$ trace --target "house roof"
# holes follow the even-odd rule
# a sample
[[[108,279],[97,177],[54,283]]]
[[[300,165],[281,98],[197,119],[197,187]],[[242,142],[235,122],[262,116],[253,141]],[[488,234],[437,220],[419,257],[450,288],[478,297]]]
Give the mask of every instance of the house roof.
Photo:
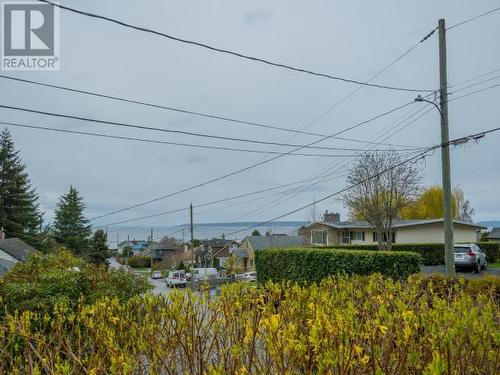
[[[34,248],[27,244],[23,241],[17,238],[10,238],[8,239],[0,240],[0,249],[4,251],[16,259],[20,261],[26,260],[27,256],[31,253],[36,251]]]
[[[254,250],[258,250],[267,248],[280,247],[291,247],[305,245],[306,243],[304,237],[300,236],[276,235],[269,236],[247,236],[245,239],[250,245]]]
[[[235,241],[228,241],[226,246],[219,248],[212,248],[212,254],[209,254],[209,247],[199,247],[195,248],[195,255],[202,258],[206,257],[225,258],[229,258],[233,254],[240,258],[244,258],[248,257],[248,253],[243,249],[239,247],[235,248],[231,248],[229,245],[232,243],[238,243]]]
[[[315,225],[319,224],[329,226],[333,228],[340,229],[371,229],[374,227],[366,221],[343,221],[330,223],[318,221],[316,221],[306,225],[306,228]],[[432,219],[410,220],[404,220],[398,219],[394,220],[393,224],[393,228],[397,228],[413,226],[430,224],[443,222],[445,220],[441,218],[442,219]],[[473,227],[479,229],[486,229],[486,227],[472,223],[468,223],[460,221],[454,220],[454,224],[463,225]]]
[[[493,227],[491,231],[487,237],[489,239],[500,239],[500,227]]]
[[[4,274],[11,268],[15,265],[15,263],[7,260],[0,259],[0,276]]]
[[[229,247],[229,245],[233,243],[237,244],[238,242],[234,240],[229,240],[216,238],[212,238],[214,239],[200,241],[203,246],[209,246],[213,249],[218,248]]]
[[[157,250],[164,251],[174,251],[178,250],[178,247],[174,245],[168,244],[163,244],[157,243],[155,242],[152,246],[156,253]],[[142,255],[146,256],[151,254],[151,245],[150,245],[146,247],[141,251],[141,255]]]

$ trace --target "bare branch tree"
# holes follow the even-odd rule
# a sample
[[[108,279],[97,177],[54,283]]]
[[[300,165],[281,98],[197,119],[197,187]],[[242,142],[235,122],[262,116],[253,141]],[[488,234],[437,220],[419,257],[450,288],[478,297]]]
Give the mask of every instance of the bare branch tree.
[[[393,230],[392,230],[394,219],[398,218],[402,209],[414,201],[420,190],[419,186],[421,179],[420,172],[413,164],[407,163],[401,164],[401,159],[397,153],[390,151],[388,152],[366,153],[361,155],[350,171],[347,181],[348,185],[353,187],[343,195],[344,203],[349,210],[352,217],[366,220],[374,229],[377,234],[379,249],[391,250]]]

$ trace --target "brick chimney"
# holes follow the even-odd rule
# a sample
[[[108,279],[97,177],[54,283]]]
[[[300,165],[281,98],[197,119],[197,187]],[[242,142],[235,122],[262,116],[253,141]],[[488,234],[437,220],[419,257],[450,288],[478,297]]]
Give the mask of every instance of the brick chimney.
[[[329,213],[328,210],[326,210],[323,216],[323,221],[327,223],[333,223],[340,222],[340,214],[338,213]]]

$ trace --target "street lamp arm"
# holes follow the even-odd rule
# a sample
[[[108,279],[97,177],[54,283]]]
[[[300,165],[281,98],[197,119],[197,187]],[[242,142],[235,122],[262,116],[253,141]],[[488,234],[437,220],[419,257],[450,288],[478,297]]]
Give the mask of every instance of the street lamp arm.
[[[440,107],[434,102],[426,99],[420,95],[418,95],[415,99],[414,101],[417,102],[426,102],[432,104],[439,112],[442,117],[442,112]]]

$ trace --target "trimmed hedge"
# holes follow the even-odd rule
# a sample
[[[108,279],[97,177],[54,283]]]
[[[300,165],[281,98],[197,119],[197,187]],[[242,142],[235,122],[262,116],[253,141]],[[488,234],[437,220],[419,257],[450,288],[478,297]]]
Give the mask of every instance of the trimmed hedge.
[[[411,274],[420,272],[421,258],[419,254],[407,252],[385,251],[354,251],[330,249],[290,248],[286,249],[272,249],[255,251],[255,262],[259,282],[265,282],[269,280],[277,282],[286,280],[302,283],[319,282],[330,275],[342,273],[347,274],[369,275],[375,273],[379,273],[394,278],[405,278]]]
[[[151,266],[151,258],[148,256],[136,256],[128,259],[128,265],[133,268],[147,268]]]
[[[435,244],[392,244],[392,251],[412,252],[420,254],[424,265],[428,266],[445,264],[444,259],[444,243],[439,243]],[[493,263],[500,260],[500,243],[480,242],[475,243],[486,253],[488,263]],[[340,245],[330,248],[350,250],[378,251],[378,246],[375,244],[371,245]]]

